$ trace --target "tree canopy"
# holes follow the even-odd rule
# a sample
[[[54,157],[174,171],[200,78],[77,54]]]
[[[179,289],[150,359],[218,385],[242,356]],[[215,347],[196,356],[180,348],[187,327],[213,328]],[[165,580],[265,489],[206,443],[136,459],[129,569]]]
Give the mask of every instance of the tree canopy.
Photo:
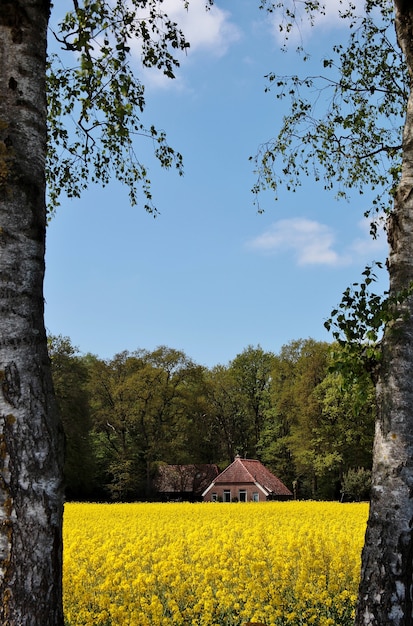
[[[363,553],[361,579],[355,623],[359,626],[393,624],[399,626],[411,624],[412,608],[409,590],[412,585],[411,555],[413,506],[411,501],[412,463],[413,388],[410,381],[413,353],[411,346],[413,303],[412,297],[413,275],[411,260],[412,239],[411,218],[413,207],[412,193],[413,99],[412,87],[413,65],[413,7],[403,0],[366,0],[361,11],[356,3],[341,4],[341,17],[347,20],[350,28],[348,47],[334,46],[333,54],[325,57],[322,63],[322,77],[284,78],[269,74],[269,83],[278,87],[278,97],[291,96],[291,114],[287,115],[275,140],[264,146],[256,157],[260,174],[254,192],[268,186],[274,189],[285,179],[288,189],[295,190],[303,174],[322,180],[326,189],[336,188],[338,197],[347,197],[347,190],[356,189],[359,193],[374,192],[371,207],[367,212],[371,222],[371,234],[376,237],[379,221],[384,221],[389,245],[389,254],[386,264],[389,274],[389,290],[385,297],[371,293],[370,286],[375,281],[371,266],[366,268],[362,281],[345,290],[342,301],[327,323],[347,353],[338,365],[350,380],[361,379],[364,367],[374,381],[377,407],[370,511]],[[269,11],[284,6],[286,19],[284,26],[287,37],[294,23],[297,3],[263,1]],[[305,0],[303,5],[312,20],[323,7],[320,3]],[[326,100],[318,96],[330,89],[331,93],[326,109],[318,106]]]
[[[320,62],[320,74],[312,76],[300,75],[283,76],[273,72],[269,73],[267,91],[275,94],[277,99],[289,99],[289,114],[285,116],[276,137],[260,147],[254,159],[258,174],[257,183],[253,190],[257,194],[268,186],[277,194],[278,187],[285,186],[294,192],[301,184],[303,177],[307,176],[322,184],[326,190],[335,190],[338,198],[349,199],[349,192],[354,190],[363,195],[369,190],[373,192],[370,210],[365,214],[371,218],[371,228],[374,236],[384,215],[392,210],[392,200],[400,177],[402,144],[401,136],[409,90],[409,81],[406,63],[396,40],[393,3],[389,0],[370,0],[365,3],[340,3],[340,16],[349,28],[349,43],[335,45]],[[279,27],[284,31],[286,46],[292,29],[299,28],[297,20],[300,3],[266,2],[262,5],[269,11],[284,8],[284,23]],[[323,11],[323,3],[305,1],[304,6],[310,20],[316,20],[318,12]],[[301,46],[298,50],[304,68],[309,56]]]
[[[162,3],[152,0],[139,0],[107,2],[88,0],[82,3],[74,0],[73,7],[51,29],[55,45],[59,51],[50,53],[47,77],[49,142],[48,147],[47,176],[49,200],[49,211],[53,212],[62,193],[70,197],[78,197],[91,182],[105,186],[113,176],[127,186],[131,203],[136,204],[139,198],[139,187],[143,193],[145,210],[156,213],[147,168],[137,153],[137,138],[147,138],[153,143],[155,156],[163,168],[176,167],[179,174],[183,173],[182,155],[169,146],[165,132],[143,121],[145,105],[145,88],[139,76],[134,58],[138,57],[144,67],[155,68],[173,80],[179,63],[177,51],[185,51],[189,45],[177,24],[170,19],[163,9]]]
[[[299,497],[338,499],[345,475],[350,470],[371,470],[372,439],[374,415],[371,387],[370,401],[354,412],[357,387],[344,389],[340,376],[329,371],[332,345],[308,339],[294,341],[284,346],[279,354],[268,353],[260,347],[249,346],[227,364],[208,369],[197,365],[181,351],[161,346],[153,351],[123,352],[106,361],[91,355],[80,356],[68,338],[50,337],[49,342],[53,375],[67,440],[67,497],[123,500],[158,497],[152,482],[159,464],[216,464],[223,468],[238,455],[261,459]]]

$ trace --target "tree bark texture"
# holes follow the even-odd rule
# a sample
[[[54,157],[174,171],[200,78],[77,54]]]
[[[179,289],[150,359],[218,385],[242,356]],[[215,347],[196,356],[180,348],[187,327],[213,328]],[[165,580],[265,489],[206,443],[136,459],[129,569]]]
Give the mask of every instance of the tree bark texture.
[[[378,416],[375,435],[373,462],[373,482],[369,517],[362,560],[362,570],[355,626],[413,626],[413,298],[404,302],[398,316],[386,329],[382,344],[382,356],[377,387]],[[408,103],[403,138],[403,154],[402,173],[394,204],[394,209],[388,221],[390,296],[408,287],[413,281],[413,95],[411,91]],[[395,0],[395,19],[397,38],[408,65],[411,80],[413,76],[413,3],[409,0]]]
[[[62,597],[62,531],[63,495],[62,467],[63,438],[54,399],[44,324],[43,286],[46,220],[45,199],[45,160],[47,139],[45,78],[46,66],[46,41],[50,0],[0,0],[0,467],[0,623],[4,626],[59,626],[63,624]]]

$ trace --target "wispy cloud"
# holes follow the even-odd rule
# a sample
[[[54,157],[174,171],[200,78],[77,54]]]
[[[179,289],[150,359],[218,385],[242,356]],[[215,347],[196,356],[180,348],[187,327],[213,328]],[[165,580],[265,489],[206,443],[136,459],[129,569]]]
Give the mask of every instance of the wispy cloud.
[[[359,227],[362,233],[341,252],[337,250],[337,236],[332,228],[322,223],[304,218],[292,218],[279,221],[271,225],[269,229],[247,243],[247,249],[266,254],[279,254],[283,253],[292,254],[298,266],[322,265],[327,266],[340,266],[349,265],[361,259],[371,260],[372,255],[381,258],[385,252],[386,248],[384,238],[380,237],[376,240],[372,240],[368,232],[368,225],[365,220],[359,223]]]
[[[290,10],[295,16],[295,20],[287,39],[293,44],[302,43],[308,41],[313,35],[319,35],[320,31],[328,31],[339,28],[348,28],[348,21],[342,17],[349,8],[350,4],[354,5],[360,14],[364,14],[364,0],[321,0],[320,4],[323,9],[312,13],[313,23],[311,22],[310,15],[305,10],[304,3],[298,3],[294,0],[287,0],[287,2],[283,3],[284,9],[278,8],[271,14],[269,18],[274,36],[279,43],[285,43],[285,31],[280,31],[280,25],[285,25],[286,21],[285,15],[283,11]]]
[[[373,257],[376,253],[377,258],[384,256],[388,251],[387,239],[384,228],[385,224],[385,218],[383,217],[378,219],[377,224],[377,238],[374,240],[370,234],[370,219],[364,218],[358,222],[358,227],[360,232],[360,236],[355,238],[352,243],[350,250],[351,254],[357,258]]]

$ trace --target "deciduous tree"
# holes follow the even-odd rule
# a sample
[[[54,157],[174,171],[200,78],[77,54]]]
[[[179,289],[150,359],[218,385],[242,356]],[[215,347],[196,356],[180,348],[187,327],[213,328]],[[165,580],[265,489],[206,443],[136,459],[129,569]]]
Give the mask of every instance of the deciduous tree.
[[[333,345],[308,339],[293,341],[283,347],[275,359],[271,373],[270,396],[270,407],[265,413],[264,425],[259,445],[259,455],[290,488],[295,487],[298,497],[338,498],[341,478],[349,468],[363,467],[371,468],[372,442],[374,419],[373,386],[370,381],[369,398],[365,398],[361,407],[357,402],[358,382],[344,386],[341,374],[330,372]]]
[[[63,435],[54,398],[43,317],[43,285],[46,217],[45,204],[45,166],[47,141],[46,120],[46,37],[50,5],[46,0],[16,0],[0,4],[0,79],[2,96],[0,102],[0,304],[1,311],[0,374],[1,379],[0,412],[1,479],[0,484],[0,622],[7,626],[42,624],[49,626],[63,626],[61,569],[62,551],[63,476]]]
[[[144,134],[155,142],[155,155],[166,168],[176,164],[181,171],[181,157],[167,145],[164,133],[143,125],[139,117],[145,104],[141,82],[132,72],[129,62],[132,41],[140,40],[143,65],[158,68],[172,78],[177,62],[173,53],[188,46],[177,26],[167,18],[156,0],[106,1],[74,0],[66,5],[69,12],[55,32],[57,42],[68,55],[69,61],[52,59],[46,84],[46,54],[47,32],[51,2],[47,0],[3,0],[0,4],[0,79],[2,96],[0,100],[0,377],[0,449],[1,469],[0,492],[0,622],[6,626],[34,625],[59,626],[63,624],[61,587],[63,488],[63,434],[54,398],[43,316],[43,289],[46,213],[46,171],[52,210],[61,190],[76,196],[90,180],[106,183],[113,174],[129,186],[132,203],[137,200],[137,185],[142,184],[147,210],[154,211],[147,171],[136,155],[134,139]],[[50,128],[47,133],[47,95]],[[71,119],[76,121],[71,130],[66,125]]]
[[[200,369],[183,352],[161,346],[154,351],[139,350],[133,353],[124,352],[105,362],[98,360],[91,366],[90,384],[93,421],[97,444],[109,478],[108,486],[114,499],[125,499],[139,495],[150,495],[153,470],[156,462],[179,463],[186,460],[188,437],[198,408],[195,400],[198,392]]]
[[[270,397],[270,407],[266,410],[262,432],[258,445],[259,456],[285,483],[289,487],[296,484],[297,474],[289,443],[291,427],[296,415],[296,400],[294,392],[297,371],[296,367],[300,352],[302,341],[297,340],[283,346],[280,352],[275,359],[271,374]]]
[[[87,388],[88,378],[88,368],[85,360],[80,356],[68,337],[56,336],[48,336],[48,349],[51,362],[53,383],[57,402],[65,435],[65,457],[64,472],[66,497],[73,499],[83,499],[92,495],[95,469],[93,452],[91,444],[91,427],[89,393]]]
[[[264,147],[258,156],[260,175],[255,192],[262,185],[276,187],[281,180],[278,171],[282,172],[288,186],[295,187],[303,173],[324,181],[326,188],[337,187],[339,195],[345,195],[350,188],[363,193],[366,187],[378,190],[371,207],[387,214],[389,296],[382,307],[373,299],[365,298],[365,282],[354,299],[352,291],[347,291],[345,308],[363,313],[362,324],[357,324],[357,315],[347,318],[340,310],[336,319],[359,350],[358,357],[367,356],[366,362],[370,367],[372,358],[376,361],[373,374],[376,383],[377,417],[375,434],[371,505],[362,562],[362,571],[356,619],[356,626],[413,625],[413,527],[413,388],[411,377],[413,362],[413,302],[411,291],[413,280],[412,246],[413,182],[413,6],[406,0],[367,0],[364,5],[365,12],[358,17],[358,7],[350,3],[343,14],[351,23],[349,47],[336,46],[333,55],[324,59],[324,70],[333,70],[332,79],[323,79],[324,84],[332,87],[330,106],[319,115],[311,98],[304,100],[300,95],[303,88],[315,89],[313,78],[286,80],[271,74],[270,81],[280,89],[279,95],[292,94],[291,115],[286,117],[277,139]],[[286,7],[287,29],[291,28],[295,15],[295,3],[263,1],[271,11],[280,6]],[[304,1],[310,16],[320,10],[320,2]],[[373,347],[371,341],[377,341],[381,322],[385,322],[384,337]],[[372,315],[365,309],[373,303]],[[277,171],[279,158],[284,166]],[[373,220],[373,235],[377,227]]]
[[[413,512],[412,486],[413,482],[413,386],[411,376],[413,364],[413,298],[409,295],[398,307],[394,318],[386,327],[382,343],[377,383],[378,418],[376,424],[370,513],[363,556],[362,574],[356,623],[362,626],[388,624],[407,626],[413,624],[413,532],[412,528]],[[413,71],[413,5],[405,0],[394,0],[395,23],[398,42],[408,69],[410,87],[402,143],[402,170],[387,225],[389,248],[388,266],[390,282],[389,297],[395,296],[413,284],[413,268],[412,259],[413,237],[412,219],[413,213]]]
[[[252,424],[248,419],[242,400],[238,392],[234,374],[229,367],[218,365],[207,373],[207,398],[209,417],[217,425],[220,439],[222,443],[222,460],[233,461],[237,452],[245,456],[249,449],[251,441],[250,437]]]
[[[264,419],[264,414],[269,405],[269,392],[271,376],[271,372],[274,360],[274,354],[266,352],[259,346],[255,347],[249,345],[243,352],[237,355],[231,362],[229,368],[233,375],[236,388],[240,396],[240,404],[245,414],[244,422],[249,425],[251,432],[251,442],[249,448],[249,454],[255,456],[257,444],[260,437]]]

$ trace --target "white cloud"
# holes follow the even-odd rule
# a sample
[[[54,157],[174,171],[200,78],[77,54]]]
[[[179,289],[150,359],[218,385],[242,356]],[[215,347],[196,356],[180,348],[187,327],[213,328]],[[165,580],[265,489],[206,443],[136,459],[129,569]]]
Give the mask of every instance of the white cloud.
[[[163,7],[166,14],[179,25],[190,45],[189,53],[196,51],[206,51],[218,57],[223,56],[228,50],[231,44],[238,40],[241,35],[238,28],[230,19],[230,13],[219,8],[215,5],[208,11],[205,7],[205,0],[190,0],[188,9],[185,9],[182,0],[165,0]]]
[[[183,0],[163,0],[162,10],[170,20],[177,23],[179,28],[183,33],[190,46],[186,53],[176,51],[177,57],[182,67],[192,59],[194,55],[199,56],[203,54],[217,58],[224,56],[232,44],[241,38],[241,31],[231,20],[231,14],[227,11],[221,9],[214,5],[207,11],[205,0],[190,0],[188,8],[186,10]],[[184,88],[184,80],[181,72],[177,69],[175,80],[171,80],[156,68],[147,69],[143,68],[144,84],[156,88]],[[136,58],[140,58],[140,45],[138,41],[133,44]]]
[[[363,235],[357,238],[342,252],[336,251],[336,235],[332,228],[316,221],[303,218],[292,218],[279,221],[271,225],[267,231],[247,243],[247,247],[252,250],[268,254],[292,253],[298,266],[314,265],[335,266],[349,265],[354,262],[364,259],[371,260],[371,254],[381,259],[385,252],[385,244],[382,237],[373,242],[368,231],[368,223],[365,219],[358,225],[363,231]]]
[[[314,221],[303,218],[293,218],[279,221],[275,223],[265,232],[250,242],[247,246],[252,249],[267,253],[287,252],[292,251],[299,265],[319,264],[334,265],[338,263],[339,257],[333,248],[334,240],[334,235],[331,229],[327,226]]]

